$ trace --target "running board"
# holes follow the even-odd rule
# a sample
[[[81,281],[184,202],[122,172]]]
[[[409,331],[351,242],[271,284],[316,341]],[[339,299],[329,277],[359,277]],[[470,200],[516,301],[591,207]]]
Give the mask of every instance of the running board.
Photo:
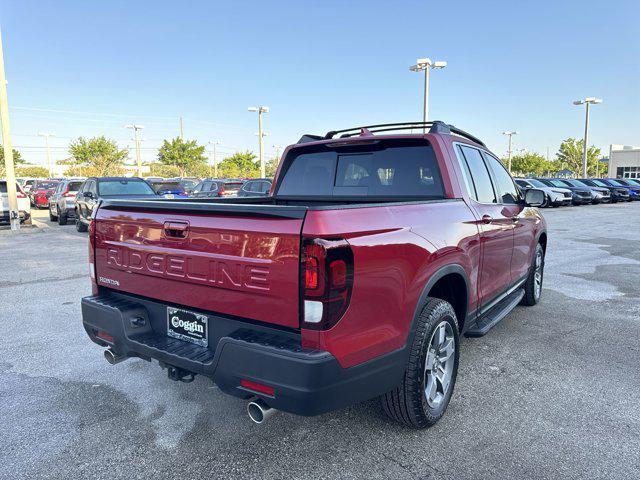
[[[479,337],[483,336],[492,328],[502,320],[510,312],[519,304],[525,293],[523,288],[519,288],[506,297],[487,312],[477,319],[475,323],[470,329],[466,331],[465,336],[470,337]]]

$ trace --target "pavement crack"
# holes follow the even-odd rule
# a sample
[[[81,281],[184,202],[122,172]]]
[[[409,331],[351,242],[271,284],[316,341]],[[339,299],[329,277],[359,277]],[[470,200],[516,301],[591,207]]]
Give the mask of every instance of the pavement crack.
[[[84,274],[79,274],[71,275],[64,277],[46,277],[32,280],[24,281],[6,281],[0,282],[0,287],[9,287],[23,285],[28,285],[42,283],[44,282],[49,283],[54,283],[87,277],[90,275],[82,273]]]

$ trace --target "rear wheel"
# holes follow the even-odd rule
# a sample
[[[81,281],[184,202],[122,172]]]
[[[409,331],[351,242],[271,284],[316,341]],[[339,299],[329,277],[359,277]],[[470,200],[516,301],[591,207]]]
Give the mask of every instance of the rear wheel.
[[[395,388],[381,397],[382,408],[389,417],[407,426],[418,428],[430,427],[442,417],[449,403],[456,382],[459,356],[459,334],[457,321],[454,309],[448,302],[435,298],[428,298],[417,320],[416,331],[405,372],[402,382]]]
[[[66,211],[63,214],[58,208],[58,224],[62,226],[65,225],[67,225],[67,221],[68,219]]]
[[[542,285],[544,273],[544,250],[541,244],[538,243],[535,250],[533,262],[528,276],[524,285],[525,295],[520,303],[527,306],[532,306],[538,303],[542,292]]]
[[[54,215],[51,209],[51,207],[49,207],[49,217],[50,221],[54,222],[55,221],[58,219],[58,216]]]

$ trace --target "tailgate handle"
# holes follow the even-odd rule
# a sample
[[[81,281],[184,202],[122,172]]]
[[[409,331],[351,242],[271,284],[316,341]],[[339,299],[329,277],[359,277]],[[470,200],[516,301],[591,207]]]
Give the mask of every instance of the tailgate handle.
[[[187,222],[165,221],[164,224],[164,232],[166,237],[171,238],[186,238],[188,233],[189,228],[189,224]]]

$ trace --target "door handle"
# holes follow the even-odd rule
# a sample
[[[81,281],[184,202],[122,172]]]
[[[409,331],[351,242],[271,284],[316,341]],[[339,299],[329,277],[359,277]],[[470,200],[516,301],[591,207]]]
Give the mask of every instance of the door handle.
[[[483,224],[490,224],[493,220],[492,216],[486,214],[484,215],[483,215],[481,219]]]
[[[189,223],[185,222],[165,221],[163,229],[166,237],[179,239],[187,237],[189,227]]]

